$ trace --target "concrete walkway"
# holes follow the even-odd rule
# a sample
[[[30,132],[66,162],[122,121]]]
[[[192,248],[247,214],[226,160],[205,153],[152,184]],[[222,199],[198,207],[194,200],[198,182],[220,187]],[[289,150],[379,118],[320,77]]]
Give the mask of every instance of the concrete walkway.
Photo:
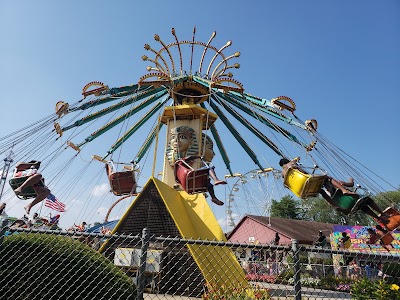
[[[301,291],[302,299],[313,300],[328,300],[347,299],[351,299],[350,294],[342,292],[329,290],[319,289],[314,288],[302,287]],[[275,299],[294,299],[294,295],[293,286],[276,284],[268,284],[266,287],[270,289],[270,295]]]
[[[302,292],[302,300],[330,300],[347,299],[351,299],[350,294],[336,291],[302,287],[301,294]],[[287,285],[275,284],[271,284],[263,284],[264,287],[269,289],[272,299],[277,300],[285,300],[283,299],[294,300],[294,295],[293,286]],[[201,298],[180,296],[180,295],[154,294],[147,293],[143,295],[145,300],[176,300],[180,299],[185,300],[197,300]]]

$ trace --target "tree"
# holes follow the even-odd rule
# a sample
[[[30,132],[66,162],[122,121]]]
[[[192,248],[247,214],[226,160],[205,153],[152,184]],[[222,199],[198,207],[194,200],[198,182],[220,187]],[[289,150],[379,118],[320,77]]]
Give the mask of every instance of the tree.
[[[321,197],[314,197],[316,198],[301,199],[301,206],[303,209],[301,216],[305,220],[326,223],[338,224],[355,225],[370,225],[372,219],[368,216],[362,212],[358,212],[350,216],[339,212],[330,205],[326,200]]]
[[[131,279],[111,261],[85,244],[64,236],[19,233],[7,237],[3,240],[0,250],[0,256],[2,260],[0,264],[0,299],[99,299],[107,300],[136,299],[136,288]]]
[[[398,207],[400,206],[400,187],[398,190],[385,192],[380,193],[375,196],[374,199],[379,206],[383,209],[387,208],[386,207],[394,205]]]
[[[299,201],[294,199],[293,196],[287,195],[283,197],[282,197],[280,201],[272,200],[271,211],[271,216],[273,217],[277,217],[289,219],[301,219],[300,210],[300,205]]]

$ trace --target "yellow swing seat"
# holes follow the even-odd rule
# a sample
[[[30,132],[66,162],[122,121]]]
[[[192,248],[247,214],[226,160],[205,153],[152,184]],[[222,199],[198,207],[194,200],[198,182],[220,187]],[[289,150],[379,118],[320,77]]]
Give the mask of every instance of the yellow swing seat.
[[[284,180],[284,185],[294,193],[297,197],[302,198],[314,197],[318,195],[323,185],[327,175],[317,174],[309,174],[302,172],[296,168],[290,167],[287,171]]]

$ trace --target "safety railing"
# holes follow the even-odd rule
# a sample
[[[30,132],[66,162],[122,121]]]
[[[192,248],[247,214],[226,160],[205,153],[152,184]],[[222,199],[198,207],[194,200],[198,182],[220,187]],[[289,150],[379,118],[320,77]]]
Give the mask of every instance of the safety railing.
[[[399,257],[391,254],[361,253],[304,246],[293,240],[291,245],[260,245],[154,236],[144,228],[141,235],[116,235],[69,231],[59,231],[21,228],[9,228],[3,225],[0,232],[0,299],[164,299],[169,298],[242,299],[366,299],[364,295],[370,293],[369,299],[379,299],[379,289],[388,296],[384,299],[400,299],[399,282],[400,272]]]

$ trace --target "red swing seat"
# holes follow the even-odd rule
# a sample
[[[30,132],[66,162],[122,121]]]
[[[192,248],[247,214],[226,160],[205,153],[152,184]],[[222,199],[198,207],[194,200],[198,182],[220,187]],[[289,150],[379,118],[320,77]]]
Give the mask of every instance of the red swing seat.
[[[106,171],[109,181],[111,189],[114,195],[119,196],[132,194],[136,194],[136,186],[137,186],[134,173],[134,170],[130,171],[121,171],[119,172],[115,171],[114,165],[111,161],[106,164]]]
[[[193,194],[207,192],[208,188],[209,180],[209,167],[203,167],[198,169],[194,169],[188,162],[201,157],[199,156],[191,156],[176,160],[174,166],[174,174],[176,182],[180,184],[185,191],[189,194]]]
[[[394,237],[389,233],[386,233],[381,239],[382,243],[385,245],[389,245],[394,241]]]
[[[387,207],[383,212],[391,217],[388,218],[389,222],[389,223],[383,225],[390,231],[392,231],[394,230],[400,226],[400,212],[396,209],[392,207]]]
[[[36,198],[37,194],[33,186],[31,186],[22,190],[22,193],[19,195],[15,195],[20,199],[25,200],[27,199]],[[30,176],[22,176],[24,177],[20,177],[10,178],[9,183],[12,189],[15,190],[15,189],[20,187]],[[34,186],[41,187],[45,187],[44,178],[43,178]]]

